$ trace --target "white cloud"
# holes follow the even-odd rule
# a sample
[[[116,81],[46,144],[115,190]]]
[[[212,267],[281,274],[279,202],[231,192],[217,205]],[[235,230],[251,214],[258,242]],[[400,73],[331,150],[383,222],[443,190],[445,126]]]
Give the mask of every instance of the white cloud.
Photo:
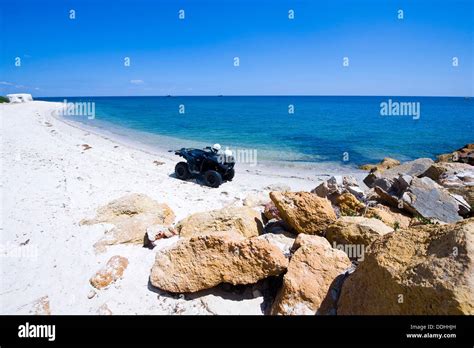
[[[24,88],[27,86],[21,85],[15,85],[15,88]]]
[[[12,85],[14,84],[6,81],[0,81],[0,85]]]
[[[134,80],[130,80],[130,83],[135,85],[139,85],[144,83],[144,82],[143,80],[135,79]]]

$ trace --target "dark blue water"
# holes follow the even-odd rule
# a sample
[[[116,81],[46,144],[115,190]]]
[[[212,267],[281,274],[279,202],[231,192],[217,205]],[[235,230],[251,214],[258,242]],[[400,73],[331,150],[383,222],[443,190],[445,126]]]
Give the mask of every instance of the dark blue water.
[[[416,97],[300,97],[93,97],[67,98],[68,102],[86,101],[95,103],[97,117],[93,120],[78,116],[71,119],[93,126],[123,133],[129,131],[139,140],[160,144],[159,137],[145,136],[153,134],[188,140],[186,144],[219,143],[224,146],[256,149],[270,160],[315,162],[328,161],[355,165],[379,160],[387,156],[405,160],[421,157],[432,157],[458,148],[469,142],[474,142],[474,124],[473,99],[459,98]],[[382,116],[380,104],[389,100],[401,102],[420,102],[420,117],[404,116]],[[290,104],[294,105],[294,115],[287,112]],[[65,98],[42,98],[46,100],[63,101]],[[185,113],[179,114],[180,105],[184,105]],[[178,139],[172,145],[180,144]]]

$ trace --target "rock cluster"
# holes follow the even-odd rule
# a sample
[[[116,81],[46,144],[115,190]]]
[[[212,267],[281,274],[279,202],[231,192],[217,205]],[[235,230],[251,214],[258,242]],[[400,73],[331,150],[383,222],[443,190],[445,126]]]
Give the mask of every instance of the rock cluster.
[[[413,177],[421,175],[434,163],[432,159],[426,158],[421,158],[416,160],[405,163],[380,172],[372,172],[364,179],[364,183],[370,188],[376,186],[380,187],[385,190],[386,190],[391,186],[393,181],[401,175],[405,175]]]
[[[353,195],[359,199],[363,199],[364,195],[364,191],[359,186],[356,179],[351,176],[333,176],[326,181],[325,181],[312,190],[311,193],[314,193],[320,197],[329,199],[334,204],[338,197],[345,193],[349,193]]]
[[[462,163],[457,163],[441,162],[439,163],[435,163],[421,176],[428,177],[435,181],[449,191],[453,195],[457,195],[463,198],[468,203],[470,207],[474,207],[474,166]]]
[[[438,156],[438,162],[457,162],[466,163],[472,165],[474,165],[474,144],[470,143],[459,149],[451,153]]]
[[[368,189],[351,176],[334,176],[323,182],[310,192],[291,192],[289,188],[272,186],[268,195],[258,193],[247,196],[242,205],[192,214],[173,225],[174,215],[170,208],[143,195],[129,195],[98,209],[96,218],[81,222],[85,224],[106,222],[115,225],[104,243],[142,243],[145,236],[151,249],[160,239],[173,236],[168,247],[159,246],[150,274],[150,285],[173,294],[194,293],[213,288],[241,287],[267,299],[262,307],[264,312],[272,315],[358,314],[474,314],[474,219],[472,213],[474,178],[473,166],[469,164],[469,152],[463,150],[462,163],[437,161],[424,158],[400,164],[394,159],[386,159],[377,165],[363,168],[371,171],[364,180]],[[129,260],[115,255],[106,265],[89,280],[96,289],[104,289],[122,276]]]

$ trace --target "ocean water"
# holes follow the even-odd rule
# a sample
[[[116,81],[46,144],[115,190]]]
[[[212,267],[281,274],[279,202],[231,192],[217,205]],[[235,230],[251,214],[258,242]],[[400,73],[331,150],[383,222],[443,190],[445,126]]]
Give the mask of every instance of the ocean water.
[[[78,115],[65,117],[72,121],[132,139],[137,142],[165,149],[173,149],[185,146],[200,146],[218,143],[233,150],[257,150],[259,160],[295,163],[311,163],[332,162],[351,166],[378,161],[387,156],[403,160],[425,157],[435,158],[436,155],[454,150],[474,140],[474,98],[416,97],[315,97],[297,96],[237,97],[105,97],[39,98],[43,100],[95,103],[95,119]],[[388,102],[390,98],[394,102],[420,103],[411,106],[419,106],[419,114],[401,115],[381,115],[381,103]],[[295,113],[290,113],[292,104]]]

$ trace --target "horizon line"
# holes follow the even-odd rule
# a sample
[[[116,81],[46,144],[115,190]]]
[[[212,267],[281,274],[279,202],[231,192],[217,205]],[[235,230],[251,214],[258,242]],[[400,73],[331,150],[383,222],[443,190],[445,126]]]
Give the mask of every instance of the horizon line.
[[[330,94],[326,95],[320,94],[321,95],[303,94],[290,94],[286,95],[280,94],[271,95],[269,94],[255,95],[233,94],[226,95],[220,94],[213,94],[191,95],[176,95],[169,94],[165,95],[87,95],[65,96],[38,96],[33,98],[91,98],[136,97],[206,97],[390,97],[394,98],[399,97],[430,98],[462,98],[467,99],[474,98],[474,95],[457,96],[443,95],[342,95]]]

